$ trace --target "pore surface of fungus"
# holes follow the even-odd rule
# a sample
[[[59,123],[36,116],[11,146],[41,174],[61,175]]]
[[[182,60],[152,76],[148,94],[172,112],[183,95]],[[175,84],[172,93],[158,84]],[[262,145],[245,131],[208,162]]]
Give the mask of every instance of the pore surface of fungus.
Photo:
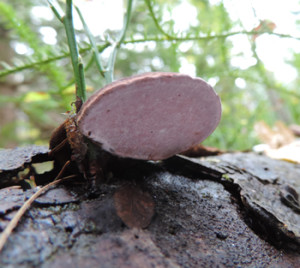
[[[161,160],[184,151],[201,142],[211,134],[219,123],[221,115],[221,104],[220,99],[211,86],[207,84],[204,80],[177,73],[165,73],[157,72],[139,75],[122,79],[108,85],[90,97],[88,101],[84,103],[77,117],[77,121],[80,132],[94,142],[101,144],[102,149],[122,157],[149,160]]]

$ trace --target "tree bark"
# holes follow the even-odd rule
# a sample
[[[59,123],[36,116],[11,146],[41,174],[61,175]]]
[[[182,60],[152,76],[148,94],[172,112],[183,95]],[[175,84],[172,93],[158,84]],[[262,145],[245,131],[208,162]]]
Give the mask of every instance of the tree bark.
[[[109,178],[95,189],[91,189],[82,178],[67,182],[52,189],[37,199],[13,232],[0,255],[0,267],[172,267],[299,267],[300,257],[300,215],[297,209],[299,202],[297,195],[300,191],[300,169],[298,165],[272,159],[250,153],[233,153],[204,158],[192,158],[176,156],[159,163],[126,160],[125,164],[113,166]],[[119,217],[115,205],[114,193],[124,185],[136,186],[152,196],[155,204],[155,213],[149,225],[145,229],[128,228]],[[21,205],[36,190],[32,189],[25,191],[19,188],[2,188],[0,192],[0,229],[5,227]],[[0,152],[0,184],[7,171],[3,169],[6,150]],[[40,162],[47,152],[41,151],[39,157],[37,152],[30,156],[30,161],[23,163],[24,167],[40,157]],[[10,171],[12,176],[12,170],[17,168],[16,164]]]

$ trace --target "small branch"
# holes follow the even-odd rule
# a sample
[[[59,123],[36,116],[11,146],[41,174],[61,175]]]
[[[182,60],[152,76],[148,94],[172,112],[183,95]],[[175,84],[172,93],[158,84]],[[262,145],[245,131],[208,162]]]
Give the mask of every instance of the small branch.
[[[51,0],[47,0],[48,3],[53,12],[57,18],[58,19],[62,22],[62,19],[64,15],[63,12],[58,5],[57,5]]]
[[[28,69],[35,68],[36,66],[43,65],[59,60],[70,57],[70,53],[69,52],[65,52],[65,53],[56,56],[50,57],[47,59],[35,62],[32,62],[24,64],[19,66],[14,66],[16,67],[10,66],[9,68],[2,71],[0,71],[0,78],[14,73]],[[98,51],[102,52],[105,49],[111,44],[109,43],[108,42],[101,46],[98,46]],[[93,49],[89,46],[90,47],[80,49],[78,53],[83,54],[92,50]]]
[[[107,77],[108,81],[106,82],[109,83],[113,82],[114,77],[113,76],[113,71],[116,58],[118,46],[117,42],[116,44],[115,42],[112,46],[112,51],[110,55],[108,60]]]
[[[127,10],[126,15],[124,21],[125,21],[121,32],[121,35],[118,42],[118,46],[120,46],[123,42],[125,38],[126,32],[128,28],[131,16],[133,0],[128,0]]]
[[[189,41],[206,41],[214,39],[225,39],[232,36],[239,35],[261,35],[266,34],[280,37],[281,38],[289,38],[300,41],[300,37],[297,37],[286,34],[276,33],[268,31],[261,32],[251,31],[235,31],[237,32],[232,32],[228,33],[211,35],[199,36],[174,37],[171,39],[164,37],[159,36],[155,37],[150,37],[138,39],[126,40],[122,43],[126,44],[139,43],[154,41],[157,42],[169,42],[178,41],[182,42]]]
[[[103,67],[101,63],[101,61],[99,57],[99,51],[96,44],[95,40],[86,23],[83,17],[81,12],[77,6],[75,6],[75,8],[79,16],[82,23],[87,36],[88,36],[93,52],[94,57],[97,68],[101,75],[107,80],[106,76],[106,72]]]
[[[174,40],[174,37],[176,40],[176,37],[172,36],[165,32],[159,24],[159,23],[156,17],[155,16],[151,3],[151,0],[145,0],[145,2],[149,10],[150,14],[151,17],[155,25],[159,32],[161,32],[166,38],[170,40]]]
[[[124,41],[126,33],[130,20],[132,8],[133,0],[128,0],[127,9],[127,10],[123,27],[121,31],[120,36],[116,42],[112,44],[112,51],[109,58],[108,63],[107,74],[108,80],[107,82],[109,83],[113,81],[113,73],[115,61],[116,59],[117,51],[121,44],[125,42]]]
[[[206,41],[216,39],[225,39],[232,36],[239,35],[261,35],[266,34],[274,36],[277,36],[281,38],[288,38],[300,41],[300,37],[290,36],[292,35],[271,32],[267,31],[263,32],[247,31],[239,31],[235,32],[230,32],[232,33],[214,35],[200,36],[177,37],[174,39],[169,39],[165,37],[157,36],[159,37],[150,37],[138,39],[125,40],[121,42],[124,44],[132,44],[149,42],[153,41],[158,42],[171,42],[176,41],[180,42],[193,41]],[[33,62],[18,66],[7,69],[0,72],[0,78],[24,70],[33,68],[39,65],[47,64],[61,59],[68,58],[70,55],[69,51],[60,55],[55,56],[41,61]],[[111,45],[108,41],[103,46],[97,46],[98,50],[100,53],[105,49]],[[92,50],[93,49],[91,46],[79,50],[79,54],[83,54]]]
[[[83,72],[80,71],[79,60],[79,55],[76,41],[75,36],[74,26],[73,25],[72,0],[67,0],[66,3],[66,13],[64,17],[62,19],[63,24],[64,24],[67,36],[70,52],[71,59],[74,73],[76,84],[76,96],[80,98],[83,103],[86,99],[86,91],[84,79]]]
[[[75,36],[75,32],[73,24],[73,16],[72,9],[73,7],[72,0],[66,0],[66,14],[63,13],[59,6],[53,4],[53,0],[47,0],[56,17],[62,22],[65,28],[70,54],[76,85],[76,95],[83,103],[86,99],[86,92],[84,74],[82,64],[82,62],[79,62],[79,55]]]
[[[80,91],[78,85],[76,88],[76,96],[80,98],[82,100],[82,104],[86,99],[86,88],[84,72],[84,65],[83,65],[81,56],[79,56],[78,59],[78,72],[80,79],[81,87]]]

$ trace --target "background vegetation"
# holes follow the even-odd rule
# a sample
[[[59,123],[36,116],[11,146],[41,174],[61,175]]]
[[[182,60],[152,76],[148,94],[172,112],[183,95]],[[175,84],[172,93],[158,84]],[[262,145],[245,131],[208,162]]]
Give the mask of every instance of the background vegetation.
[[[205,141],[206,145],[227,149],[241,150],[248,149],[258,142],[253,125],[261,119],[271,125],[277,120],[281,120],[287,124],[299,123],[300,113],[299,98],[300,81],[298,77],[287,84],[277,79],[265,66],[257,51],[257,40],[263,36],[273,37],[276,42],[285,39],[295,41],[300,39],[285,32],[276,32],[276,21],[267,21],[258,17],[252,30],[246,29],[239,19],[233,19],[223,1],[195,0],[146,0],[134,2],[130,22],[124,39],[118,51],[114,69],[115,79],[149,71],[189,72],[206,80],[213,85],[222,100],[223,114],[220,125],[211,137]],[[47,1],[27,0],[1,0],[0,5],[0,60],[3,64],[0,68],[0,147],[9,147],[33,143],[46,145],[53,129],[66,118],[62,113],[71,109],[70,105],[74,99],[75,85],[66,37],[63,25],[55,16],[38,16],[40,10],[50,9]],[[99,72],[86,30],[78,29],[76,35],[80,53],[85,67],[85,77],[89,95],[107,82]],[[104,66],[121,30],[109,29],[94,37]],[[298,73],[300,65],[300,54],[294,52],[288,62]],[[174,11],[179,12],[183,4],[191,9],[191,14],[184,13],[174,16]],[[248,57],[250,62],[247,66],[237,65],[236,61]],[[240,50],[235,49],[239,40],[243,40]],[[54,41],[47,41],[46,37],[51,33]],[[99,17],[99,23],[106,24]],[[274,58],[278,54],[274,50]]]

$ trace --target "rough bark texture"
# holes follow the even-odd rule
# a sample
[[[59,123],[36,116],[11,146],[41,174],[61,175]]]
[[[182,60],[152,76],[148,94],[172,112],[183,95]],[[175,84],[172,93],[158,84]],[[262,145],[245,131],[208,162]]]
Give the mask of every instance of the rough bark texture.
[[[51,190],[39,198],[23,218],[0,254],[0,267],[172,267],[299,267],[300,257],[300,215],[297,209],[297,197],[295,193],[300,192],[300,166],[248,153],[238,153],[200,159],[177,156],[160,163],[136,161],[112,169],[112,178],[107,182],[102,184],[91,195],[87,194],[86,182],[81,179],[66,183]],[[113,195],[123,184],[136,185],[151,194],[155,201],[155,215],[146,229],[128,229],[117,215]],[[0,229],[4,228],[15,213],[17,208],[35,191],[10,188],[0,190]]]

